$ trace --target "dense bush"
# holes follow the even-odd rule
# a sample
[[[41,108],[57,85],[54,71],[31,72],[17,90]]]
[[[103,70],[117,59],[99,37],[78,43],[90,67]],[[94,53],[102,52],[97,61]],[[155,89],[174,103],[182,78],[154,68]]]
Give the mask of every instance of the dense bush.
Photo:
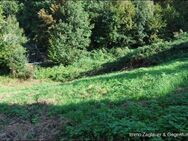
[[[19,12],[20,11],[22,10],[22,6],[24,6],[17,1],[14,1],[10,0],[12,1],[5,0],[1,0],[0,3],[2,5],[3,9],[3,15],[7,16],[6,17],[10,15],[17,15]]]
[[[21,29],[20,28],[18,23],[15,17],[13,16],[8,16],[8,18],[1,20],[4,21],[0,23],[0,62],[0,66],[4,66],[2,67],[9,69],[14,77],[18,77],[25,78],[29,77],[30,74],[29,73],[26,66],[27,60],[25,54],[26,53],[24,48],[23,47],[27,40],[25,36],[23,34],[23,30]]]
[[[176,0],[175,2],[174,0],[174,7],[176,8],[180,15],[180,20],[178,19],[180,21],[175,21],[179,23],[179,28],[180,28],[185,31],[188,31],[188,15],[187,17],[188,13],[188,9],[187,11],[188,7],[188,1],[184,0],[185,1],[180,0]]]
[[[136,12],[135,25],[136,23],[135,29],[135,33],[136,41],[137,41],[139,45],[143,45],[148,35],[147,36],[146,28],[149,20],[153,15],[152,2],[150,1],[133,1],[135,2]]]
[[[181,55],[188,50],[188,34],[186,33],[181,33],[176,37],[178,40],[168,42],[166,41],[158,42],[153,44],[140,47],[129,52],[128,54],[121,58],[116,60],[115,62],[108,63],[103,65],[100,69],[94,71],[95,76],[97,74],[105,73],[113,71],[117,71],[125,69],[132,69],[134,68],[147,66],[154,65],[161,63],[168,60],[174,56]]]
[[[162,12],[163,10],[161,6],[157,4],[153,4],[155,3],[152,1],[134,1],[135,7],[136,5],[136,10],[135,25],[136,25],[133,32],[134,32],[134,36],[133,36],[136,41],[136,45],[140,45],[149,44],[158,40],[160,37],[161,32],[163,32],[163,28],[167,26],[166,25],[165,21],[162,16]]]
[[[105,2],[107,3],[101,2],[93,2],[93,1],[88,4],[86,4],[86,8],[90,15],[91,21],[94,26],[92,33],[92,42],[91,46],[94,48],[103,47],[110,48],[114,47],[135,46],[151,43],[157,41],[161,36],[160,34],[164,31],[164,27],[166,26],[165,20],[163,19],[162,14],[163,9],[159,4],[155,4],[151,1],[119,1]]]
[[[163,17],[167,24],[165,31],[168,33],[164,35],[167,36],[173,36],[173,32],[176,32],[181,29],[184,31],[187,31],[188,29],[187,22],[188,24],[188,19],[186,15],[188,14],[186,9],[188,8],[188,1],[176,0],[170,0],[166,1],[161,1],[159,2],[160,4],[163,8],[163,12],[161,13]],[[164,36],[163,38],[165,38]]]
[[[187,1],[173,0],[164,1],[158,0],[140,1],[134,0],[120,1],[122,0],[114,1],[101,1],[95,0],[87,1],[49,0],[42,1],[20,0],[14,0],[10,1],[2,0],[0,3],[3,9],[3,14],[6,18],[10,15],[16,15],[18,21],[29,39],[29,49],[36,47],[37,55],[42,56],[37,58],[49,58],[54,63],[59,64],[61,63],[65,65],[71,64],[79,58],[83,57],[85,50],[90,51],[99,48],[107,48],[107,50],[117,48],[117,54],[121,53],[121,49],[126,47],[131,48],[137,48],[143,45],[146,45],[166,39],[170,40],[181,32],[188,29],[187,9],[188,5]]]
[[[77,78],[86,77],[92,75],[94,75],[101,74],[113,71],[118,71],[124,69],[128,69],[126,70],[132,69],[138,67],[142,67],[150,65],[154,65],[168,61],[169,61],[173,58],[176,58],[182,56],[186,56],[186,53],[188,49],[188,36],[186,33],[182,33],[178,36],[177,36],[175,41],[170,42],[166,42],[162,41],[163,42],[154,43],[150,45],[141,47],[134,49],[129,49],[128,47],[107,49],[102,49],[94,50],[90,52],[88,52],[72,64],[65,67],[63,65],[45,68],[39,67],[38,66],[35,72],[35,78],[40,79],[50,79],[56,81],[61,81],[63,82],[73,80]]]
[[[187,25],[186,11],[187,3],[185,2],[177,2],[173,0],[167,1],[139,1],[135,0],[121,1],[101,1],[88,0],[84,1],[80,1],[83,12],[79,13],[76,7],[73,11],[76,11],[83,16],[79,16],[80,23],[86,23],[86,28],[89,24],[94,26],[93,27],[90,32],[85,38],[91,34],[91,41],[90,45],[89,50],[94,49],[101,47],[109,48],[122,47],[128,46],[129,47],[136,47],[153,43],[158,41],[162,39],[172,39],[174,32],[179,32],[180,29],[187,30]],[[66,1],[55,1],[51,0],[39,1],[30,1],[20,0],[18,1],[24,5],[20,13],[19,20],[21,24],[24,28],[26,32],[30,39],[34,41],[41,52],[42,50],[46,56],[53,41],[54,46],[56,46],[55,43],[54,38],[58,38],[55,32],[56,28],[61,26],[62,30],[60,31],[67,30],[64,34],[63,38],[70,37],[69,42],[61,41],[61,44],[75,44],[76,48],[80,48],[80,43],[85,43],[89,41],[84,41],[75,43],[73,36],[77,37],[76,32],[68,32],[72,27],[68,26],[68,24],[72,24],[67,22],[68,18],[65,18],[65,13],[62,13],[62,8],[66,12],[66,10],[71,11],[71,9],[75,4],[80,5],[75,1],[70,2]],[[77,52],[74,46],[74,50],[70,48],[66,50],[64,54],[71,52],[72,56]],[[71,6],[67,7],[67,3],[72,3]],[[68,60],[72,60],[71,54]],[[86,19],[82,17],[89,15]],[[57,39],[57,42],[60,42],[60,39]],[[53,46],[53,52],[56,50]],[[57,63],[54,59],[53,61]],[[63,63],[65,59],[64,57]]]
[[[41,21],[39,17],[38,18],[38,13],[42,8],[49,9],[50,7],[50,6],[54,0],[18,0],[22,5],[22,9],[19,12],[17,18],[20,24],[23,28],[25,32],[25,33],[30,40],[31,44],[36,44],[38,49],[41,51],[45,52],[47,49],[47,40],[46,35],[47,30],[46,27],[43,26]]]
[[[124,46],[132,44],[132,42],[134,42],[132,38],[132,34],[131,32],[133,28],[134,24],[133,20],[134,20],[135,13],[135,9],[134,6],[131,1],[118,1],[120,2],[115,2],[106,4],[102,12],[103,13],[99,15],[97,20],[95,24],[94,22],[95,27],[93,31],[94,32],[93,35],[94,35],[93,39],[93,43],[97,45],[95,46],[100,46],[110,48],[120,46]]]
[[[72,64],[67,66],[60,65],[58,66],[50,67],[46,68],[38,66],[36,67],[35,76],[36,79],[50,79],[56,81],[61,81],[63,82],[73,80],[77,78],[82,77],[85,75],[85,72],[94,70],[98,68],[103,64],[108,62],[113,61],[118,58],[125,55],[130,50],[122,48],[117,48],[109,51],[105,50],[107,49],[102,49],[94,50],[90,52],[85,52],[84,55]]]
[[[61,63],[65,65],[69,64],[73,62],[81,55],[82,50],[84,50],[89,46],[90,42],[91,28],[89,20],[89,14],[84,11],[82,2],[80,1],[76,2],[72,1],[68,1],[59,7],[59,19],[55,19],[57,23],[52,29],[50,35],[49,43],[48,56],[53,62],[57,63]]]
[[[130,45],[134,44],[137,45],[147,44],[156,41],[160,38],[164,38],[170,36],[170,40],[173,36],[173,32],[177,32],[181,27],[183,30],[187,30],[187,12],[188,3],[185,1],[177,1],[173,0],[167,1],[138,1],[134,0],[122,1],[93,1],[82,1],[85,10],[89,15],[90,20],[94,27],[92,30],[91,42],[91,46],[95,48],[103,46],[109,47]],[[41,20],[41,14],[37,14],[41,9],[49,11],[51,10],[54,11],[44,14],[42,18],[56,19],[61,19],[58,9],[54,9],[55,5],[64,5],[65,1],[60,0],[56,1],[51,0],[39,1],[14,0],[10,1],[3,0],[1,3],[3,4],[4,12],[6,15],[18,13],[18,19],[22,26],[25,30],[28,36],[44,51],[46,51],[48,44],[47,38],[49,38],[48,34],[50,25],[44,24]],[[53,24],[55,25],[59,23],[58,22]]]

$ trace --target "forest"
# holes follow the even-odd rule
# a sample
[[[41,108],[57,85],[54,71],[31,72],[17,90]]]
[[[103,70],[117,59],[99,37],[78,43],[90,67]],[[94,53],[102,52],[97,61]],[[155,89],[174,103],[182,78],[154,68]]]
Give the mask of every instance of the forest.
[[[57,140],[61,141],[68,140],[124,141],[128,140],[179,141],[184,141],[188,139],[188,35],[188,0],[0,0],[0,140]]]

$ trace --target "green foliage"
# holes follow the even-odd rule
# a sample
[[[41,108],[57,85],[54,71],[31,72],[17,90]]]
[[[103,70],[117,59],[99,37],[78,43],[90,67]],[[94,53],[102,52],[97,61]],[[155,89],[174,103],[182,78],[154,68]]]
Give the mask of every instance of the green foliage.
[[[50,79],[56,81],[60,81],[64,82],[68,81],[73,80],[76,78],[82,77],[80,75],[85,72],[88,71],[94,70],[100,67],[103,63],[107,63],[108,61],[112,61],[119,57],[125,52],[126,54],[128,51],[129,50],[125,50],[118,48],[119,49],[114,49],[108,53],[107,50],[102,49],[98,50],[95,50],[91,52],[85,52],[84,55],[82,53],[82,57],[77,60],[72,64],[67,66],[66,67],[62,65],[51,67],[45,68],[36,66],[35,77],[37,79]]]
[[[180,28],[178,24],[180,24],[177,22],[180,22],[180,16],[178,12],[173,6],[169,5],[166,5],[168,6],[164,8],[163,13],[163,17],[166,21],[167,22],[165,37],[170,38],[168,37],[169,35],[171,39],[172,37],[174,32],[177,32],[179,29]]]
[[[35,0],[20,0],[18,1],[22,4],[22,8],[19,12],[17,17],[20,24],[23,28],[25,32],[25,33],[29,38],[32,44],[33,43],[34,43],[38,45],[39,50],[44,51],[48,50],[47,49],[46,37],[47,31],[46,27],[43,27],[42,24],[41,20],[38,16],[38,12],[43,8],[48,9],[50,8],[50,6],[54,0],[45,0],[41,1]]]
[[[171,39],[173,36],[173,32],[177,32],[181,29],[186,32],[187,28],[187,10],[188,3],[185,1],[174,0],[162,1],[138,1],[134,0],[122,1],[110,1],[106,2],[102,1],[82,1],[82,7],[85,13],[89,14],[88,22],[95,27],[92,29],[91,38],[91,50],[100,47],[108,47],[106,48],[129,46],[137,47],[139,45],[147,44],[158,41],[160,38],[165,39]],[[51,0],[39,1],[14,0],[10,1],[2,0],[1,3],[3,6],[4,14],[5,16],[12,15],[17,15],[18,20],[28,36],[31,40],[38,45],[41,51],[46,52],[49,42],[48,43],[50,28],[58,24],[60,19],[64,20],[63,15],[60,11],[60,7],[65,7],[62,9],[69,9],[68,7],[66,8],[66,1],[55,1]],[[81,18],[80,21],[85,22],[83,18]],[[46,19],[44,23],[45,17]]]
[[[22,10],[22,6],[24,6],[17,1],[11,0],[12,1],[5,0],[1,0],[0,3],[2,5],[3,9],[3,16],[4,14],[7,18],[9,15],[16,15]]]
[[[116,1],[118,2],[114,4],[116,5],[111,9],[114,14],[112,17],[112,21],[111,26],[113,27],[109,28],[113,31],[110,31],[110,38],[109,40],[115,43],[117,47],[118,46],[125,46],[133,44],[134,42],[132,33],[131,33],[134,27],[134,20],[136,12],[136,10],[132,2],[130,1]]]
[[[58,128],[57,136],[60,137],[56,140],[128,140],[142,140],[142,137],[130,137],[129,133],[133,133],[137,132],[142,134],[145,133],[186,133],[187,129],[187,119],[188,111],[187,106],[188,94],[187,96],[188,88],[187,86],[188,82],[188,55],[186,51],[186,57],[182,57],[174,58],[169,61],[157,66],[113,73],[92,77],[84,78],[62,84],[62,83],[39,81],[30,81],[17,83],[20,81],[4,77],[0,77],[0,93],[5,96],[1,99],[0,108],[0,113],[14,119],[19,119],[29,123],[29,128],[38,126],[42,124],[43,125],[42,130],[46,126],[51,129],[48,134],[54,133],[54,128],[60,124],[60,128]],[[178,136],[180,137],[147,137],[148,140],[186,140],[186,137]],[[39,134],[41,130],[34,130],[38,133],[32,136],[32,139],[40,139]],[[4,132],[4,127],[10,127],[9,122],[4,122],[1,132]],[[20,128],[16,126],[16,131],[23,133],[26,129]],[[49,126],[49,117],[51,122],[53,122],[53,126]],[[30,136],[24,136],[26,141]],[[12,137],[11,138],[18,137],[18,134]],[[180,40],[175,43],[180,44]],[[96,58],[100,58],[96,53]],[[6,85],[11,83],[11,87]],[[58,122],[54,125],[54,120]],[[24,137],[22,133],[20,137]],[[30,129],[27,130],[30,134]]]
[[[178,36],[177,36],[175,41],[169,42],[163,42],[153,43],[153,44],[135,49],[129,49],[128,47],[118,48],[113,48],[109,50],[105,49],[93,50],[92,52],[88,52],[84,53],[84,55],[75,62],[72,64],[65,67],[63,66],[58,66],[46,68],[38,67],[35,73],[35,78],[40,79],[50,79],[56,81],[68,81],[72,80],[76,78],[85,77],[89,75],[97,74],[101,74],[117,70],[127,69],[131,69],[137,67],[141,67],[150,65],[154,65],[158,64],[167,60],[171,60],[174,57],[186,55],[185,54],[188,48],[187,47],[188,38],[186,33],[183,33]]]
[[[150,43],[158,41],[163,31],[166,26],[165,20],[163,18],[162,13],[163,9],[159,4],[155,4],[151,1],[119,1],[115,2],[113,1],[106,3],[92,2],[93,7],[90,5],[86,8],[90,14],[91,20],[94,25],[94,29],[92,31],[92,47],[95,48],[99,47],[114,48],[112,47],[136,46]]]
[[[0,6],[0,28],[2,28],[2,25],[4,21],[3,10],[3,8],[1,4]]]
[[[158,4],[154,4],[156,5],[152,5],[153,13],[153,15],[149,18],[148,25],[147,24],[146,30],[148,35],[147,42],[151,43],[160,41],[160,40],[164,38],[165,37],[162,37],[166,31],[165,29],[167,25],[166,22],[166,20],[164,20],[163,13],[162,15],[164,9]]]
[[[4,20],[0,27],[0,41],[1,39],[0,46],[0,65],[5,67],[10,70],[13,76],[17,77],[21,77],[26,78],[28,74],[26,66],[27,60],[25,54],[25,50],[23,47],[23,46],[26,42],[27,41],[25,36],[23,34],[23,30],[21,29],[20,28],[18,23],[15,17],[13,16],[9,16],[8,18]]]
[[[92,31],[92,44],[93,48],[100,47],[105,47],[109,48],[110,47],[123,46],[127,46],[139,47],[137,46],[148,44],[159,41],[162,39],[172,39],[174,32],[179,32],[180,29],[186,30],[186,14],[185,10],[188,5],[186,1],[185,2],[171,1],[164,1],[166,2],[156,1],[155,3],[152,1],[123,1],[113,2],[115,1],[104,3],[106,2],[94,2],[92,1],[90,5],[88,3],[86,9],[90,14],[91,20],[94,25],[94,29]]]
[[[84,11],[82,2],[80,1],[76,2],[72,1],[67,1],[67,2],[63,4],[60,8],[60,16],[61,16],[58,22],[52,30],[52,32],[49,41],[50,45],[48,51],[48,57],[55,63],[61,63],[65,65],[70,64],[76,60],[80,55],[81,54],[81,50],[84,50],[89,46],[90,42],[91,28],[89,20],[89,15]]]
[[[175,22],[177,27],[182,29],[184,31],[188,31],[188,18],[187,14],[188,16],[188,10],[187,12],[188,6],[188,1],[174,0],[173,3],[173,7],[175,7],[176,11],[174,14],[177,14],[175,15],[179,17],[173,22]]]
[[[176,1],[172,0],[164,1],[138,1],[134,0],[122,1],[93,1],[81,1],[82,5],[82,10],[85,14],[82,13],[81,15],[88,15],[86,19],[82,18],[85,16],[80,16],[79,21],[85,23],[87,27],[89,24],[93,26],[92,32],[87,35],[83,38],[87,38],[91,33],[91,38],[90,49],[95,49],[100,47],[104,47],[108,48],[129,46],[133,47],[137,47],[140,45],[148,44],[159,41],[161,39],[173,39],[173,32],[179,32],[180,28],[184,31],[188,30],[187,25],[187,15],[186,11],[188,5],[186,1]],[[40,51],[47,52],[47,48],[49,45],[49,40],[52,27],[57,27],[61,20],[65,23],[67,23],[65,16],[66,12],[66,10],[71,11],[71,6],[67,7],[68,1],[55,1],[51,0],[39,1],[25,1],[27,0],[9,1],[4,0],[0,2],[3,4],[4,13],[6,16],[10,14],[17,14],[18,21],[20,22],[26,33],[32,42],[36,43]],[[85,43],[86,40],[81,42],[78,42],[77,46],[83,43],[88,45],[90,43]],[[73,34],[66,33],[68,38],[69,36],[73,39]],[[68,25],[63,26],[67,29],[73,27],[66,27]],[[72,2],[78,5],[79,2]],[[79,15],[79,10],[74,10],[77,11]],[[74,6],[75,4],[69,4]],[[65,9],[62,11],[59,9]],[[65,13],[61,13],[64,11]]]
[[[150,18],[151,17],[153,16],[153,12],[152,5],[153,5],[152,1],[134,1],[136,8],[136,13],[135,24],[136,22],[135,33],[136,41],[137,41],[139,45],[143,45],[145,41],[145,37],[146,39],[147,37],[146,27]]]
[[[91,10],[90,14],[92,20],[91,20],[94,25],[94,29],[92,31],[92,46],[95,48],[99,47],[103,47],[112,48],[113,47],[130,45],[133,41],[132,38],[131,31],[133,28],[134,24],[133,20],[135,15],[135,9],[133,3],[130,1],[117,1],[119,2],[115,2],[99,3],[99,2],[91,7],[90,5],[90,10]]]
[[[136,25],[134,29],[134,36],[133,36],[136,41],[136,44],[139,45],[150,44],[150,43],[158,41],[164,31],[164,29],[166,26],[166,22],[163,18],[162,14],[163,8],[158,4],[154,4],[154,2],[152,1],[134,1],[136,8],[136,12],[135,25]]]
[[[97,71],[94,72],[95,75],[98,74],[108,73],[112,71],[116,71],[124,69],[129,69],[134,68],[147,66],[154,65],[158,64],[166,60],[170,60],[172,57],[176,56],[180,56],[184,55],[184,52],[186,52],[188,48],[188,37],[187,33],[183,33],[176,37],[178,39],[170,42],[165,41],[161,42],[159,42],[149,45],[140,47],[131,51],[126,55],[124,57],[120,58],[113,62],[105,64]]]

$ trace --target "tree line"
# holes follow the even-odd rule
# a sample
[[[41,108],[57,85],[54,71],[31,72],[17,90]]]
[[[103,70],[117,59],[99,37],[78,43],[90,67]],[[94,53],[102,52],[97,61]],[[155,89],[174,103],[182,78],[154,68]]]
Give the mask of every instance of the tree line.
[[[145,1],[131,0],[104,1],[100,0],[85,0],[81,1],[73,0],[46,0],[42,1],[34,0],[13,0],[9,1],[5,0],[1,0],[0,5],[0,68],[6,70],[16,77],[29,77],[31,74],[30,70],[27,64],[28,59],[26,54],[28,52],[25,47],[27,45],[35,44],[40,52],[42,52],[48,60],[55,64],[69,65],[90,51],[102,48],[107,50],[113,48],[121,47],[136,48],[164,40],[170,40],[180,32],[188,30],[188,1],[180,0],[149,0]]]

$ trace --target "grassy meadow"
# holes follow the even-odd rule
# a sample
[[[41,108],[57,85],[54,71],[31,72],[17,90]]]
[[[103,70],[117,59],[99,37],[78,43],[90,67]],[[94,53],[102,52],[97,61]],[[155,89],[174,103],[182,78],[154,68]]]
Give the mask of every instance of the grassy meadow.
[[[0,141],[105,141],[188,141],[188,9],[188,1],[184,0],[91,0],[0,0]]]
[[[70,81],[63,82],[59,81],[53,81],[49,79],[32,79],[27,81],[15,79],[5,76],[0,76],[0,117],[0,134],[2,139],[6,139],[12,136],[16,139],[56,139],[61,140],[76,139],[83,140],[90,139],[95,140],[99,139],[108,140],[113,140],[140,139],[143,137],[131,137],[128,133],[168,133],[187,133],[188,101],[188,54],[184,53],[181,57],[175,57],[171,60],[167,60],[160,64],[148,67],[141,67],[136,69],[120,71],[93,76],[86,77]],[[176,137],[169,135],[169,139],[183,140],[187,137]],[[157,137],[150,137],[150,139],[161,140],[166,138],[162,136]]]

